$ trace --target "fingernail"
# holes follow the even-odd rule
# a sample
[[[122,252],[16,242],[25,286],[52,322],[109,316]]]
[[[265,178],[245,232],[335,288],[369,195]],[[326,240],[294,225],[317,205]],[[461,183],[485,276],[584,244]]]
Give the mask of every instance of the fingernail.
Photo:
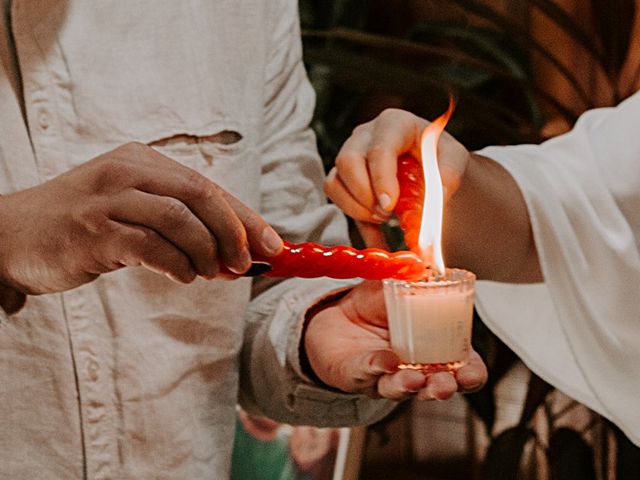
[[[262,235],[262,244],[268,251],[274,255],[278,253],[282,247],[283,242],[277,232],[270,227],[266,227]]]
[[[388,219],[388,217],[379,215],[378,213],[375,213],[371,215],[370,219],[376,223],[381,223],[379,224],[385,223]]]
[[[378,196],[378,202],[380,206],[386,212],[390,211],[391,205],[391,199],[389,195],[385,193],[383,193]]]
[[[232,272],[239,275],[244,273],[250,268],[252,259],[247,249],[243,249],[241,253],[239,258],[235,261],[234,260],[234,265],[227,265],[227,268]]]
[[[464,391],[470,391],[468,392],[474,391],[480,388],[483,384],[482,382],[478,382],[480,383],[475,383],[468,385],[464,385]]]

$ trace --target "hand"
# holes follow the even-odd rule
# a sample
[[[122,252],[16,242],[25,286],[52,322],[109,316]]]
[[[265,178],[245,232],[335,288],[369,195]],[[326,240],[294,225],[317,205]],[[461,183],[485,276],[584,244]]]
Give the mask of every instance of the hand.
[[[468,363],[454,374],[440,372],[427,377],[422,372],[406,369],[398,370],[400,359],[391,351],[383,296],[380,282],[364,282],[336,303],[320,311],[310,319],[303,342],[310,366],[321,381],[330,386],[349,393],[362,393],[374,398],[381,397],[396,400],[402,400],[415,394],[419,399],[447,399],[457,391],[470,392],[481,388],[487,381],[487,370],[479,355],[473,350]]]
[[[517,183],[507,170],[489,158],[469,153],[466,148],[444,131],[438,143],[439,168],[443,185],[445,206],[442,239],[444,255],[448,265],[472,270],[480,279],[517,283],[538,282],[543,279],[526,203]],[[386,222],[398,201],[397,158],[406,153],[419,157],[421,134],[428,122],[408,112],[391,109],[383,112],[374,120],[356,128],[341,150],[325,182],[325,193],[344,211],[359,222],[360,234],[369,245],[380,244],[383,239],[378,224]]]
[[[408,112],[395,109],[389,109],[382,112],[377,118],[356,128],[350,138],[345,142],[336,159],[335,166],[328,175],[324,185],[326,194],[346,213],[354,219],[377,224],[386,222],[398,201],[399,189],[397,178],[397,160],[400,155],[407,153],[419,158],[421,134],[429,122]],[[470,159],[470,154],[465,147],[444,131],[438,144],[439,166],[445,193],[445,202],[457,191]]]
[[[263,219],[231,195],[203,176],[142,144],[131,143],[109,152],[41,185],[0,198],[0,281],[26,293],[36,294],[68,290],[92,280],[101,274],[128,266],[141,266],[177,281],[189,283],[198,275],[211,279],[217,274],[220,262],[236,273],[247,271],[251,261],[250,250],[260,255],[273,256],[281,250],[282,240]]]

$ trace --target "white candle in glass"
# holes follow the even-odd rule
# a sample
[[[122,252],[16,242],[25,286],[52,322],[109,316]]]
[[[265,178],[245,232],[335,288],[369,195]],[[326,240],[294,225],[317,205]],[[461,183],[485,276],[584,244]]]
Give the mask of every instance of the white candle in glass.
[[[468,360],[470,346],[473,311],[475,275],[463,270],[447,269],[444,279],[418,282],[409,282],[393,280],[384,280],[385,301],[388,315],[391,345],[394,351],[404,363],[402,367],[420,369],[425,371],[454,370],[465,364]]]

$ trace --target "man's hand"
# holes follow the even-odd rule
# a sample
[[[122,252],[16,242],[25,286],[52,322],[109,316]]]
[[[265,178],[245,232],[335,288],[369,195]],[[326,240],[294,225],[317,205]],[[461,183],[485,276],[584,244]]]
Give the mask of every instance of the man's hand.
[[[101,274],[128,266],[141,266],[177,281],[189,283],[198,275],[211,279],[218,273],[220,262],[236,273],[246,272],[251,262],[250,251],[261,255],[272,256],[280,252],[282,241],[272,228],[259,216],[231,195],[203,176],[142,144],[132,143],[118,148],[39,186],[0,197],[0,281],[26,293],[36,294],[68,290],[92,280]]]
[[[458,370],[454,375],[444,372],[427,377],[417,370],[398,370],[399,358],[391,351],[381,282],[365,282],[354,289],[341,300],[319,312],[310,319],[303,342],[310,366],[321,381],[330,386],[351,393],[361,393],[376,398],[382,397],[395,400],[402,400],[415,394],[419,399],[447,399],[457,391],[470,392],[479,389],[486,383],[487,377],[486,367],[477,353],[472,351],[468,364]]]

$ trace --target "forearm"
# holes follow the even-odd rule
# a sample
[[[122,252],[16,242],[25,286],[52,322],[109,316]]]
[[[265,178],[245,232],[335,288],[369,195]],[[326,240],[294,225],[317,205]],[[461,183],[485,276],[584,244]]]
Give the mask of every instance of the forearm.
[[[502,166],[490,159],[476,154],[472,154],[459,189],[447,204],[444,215],[443,238],[444,257],[449,266],[465,268],[475,272],[479,279],[516,283],[526,283],[543,281],[525,200],[515,180]]]

